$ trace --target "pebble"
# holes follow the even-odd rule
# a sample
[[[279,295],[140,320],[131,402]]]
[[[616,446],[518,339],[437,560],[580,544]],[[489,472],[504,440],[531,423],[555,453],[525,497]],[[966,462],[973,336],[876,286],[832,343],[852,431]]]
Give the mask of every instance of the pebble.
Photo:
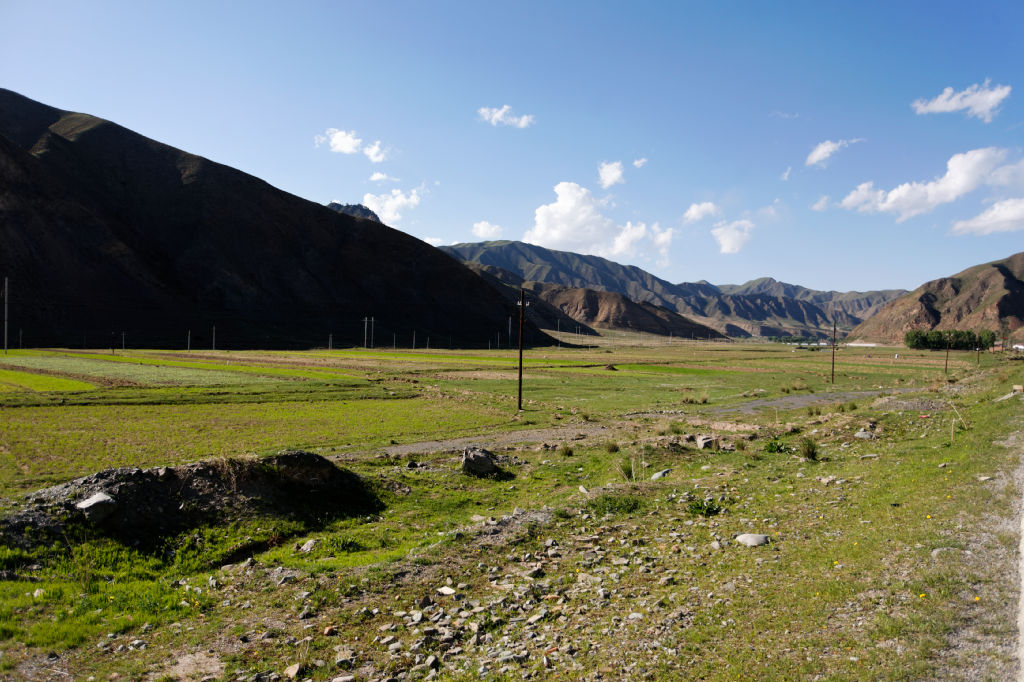
[[[736,536],[735,540],[739,543],[749,547],[754,547],[764,545],[769,542],[769,536],[761,534],[752,534],[747,533]]]
[[[456,594],[456,590],[449,586],[443,586],[438,588],[437,587],[437,592],[442,595],[447,596],[452,596]]]
[[[651,480],[658,480],[668,475],[673,469],[669,468],[657,472],[652,475]]]

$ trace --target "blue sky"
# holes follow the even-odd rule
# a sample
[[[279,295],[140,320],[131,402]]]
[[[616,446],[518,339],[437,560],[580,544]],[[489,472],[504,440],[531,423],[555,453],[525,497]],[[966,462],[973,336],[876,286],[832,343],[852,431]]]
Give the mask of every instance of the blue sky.
[[[312,201],[367,202],[394,227],[436,244],[522,238],[553,248],[593,253],[644,268],[668,280],[738,283],[763,275],[820,289],[908,288],[1024,249],[1024,3],[577,2],[465,2],[133,3],[1,1],[0,85],[57,107],[94,114],[183,149],[238,168]]]

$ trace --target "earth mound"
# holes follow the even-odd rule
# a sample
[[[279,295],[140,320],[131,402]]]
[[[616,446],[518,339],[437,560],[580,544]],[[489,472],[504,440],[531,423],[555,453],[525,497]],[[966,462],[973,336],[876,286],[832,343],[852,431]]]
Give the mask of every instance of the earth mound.
[[[0,543],[24,547],[39,546],[60,540],[72,526],[84,527],[127,544],[142,547],[157,547],[164,539],[199,526],[255,516],[268,516],[315,522],[378,511],[384,506],[358,475],[340,468],[317,454],[301,451],[285,451],[270,457],[213,460],[175,467],[109,469],[30,494],[21,508],[0,521]]]

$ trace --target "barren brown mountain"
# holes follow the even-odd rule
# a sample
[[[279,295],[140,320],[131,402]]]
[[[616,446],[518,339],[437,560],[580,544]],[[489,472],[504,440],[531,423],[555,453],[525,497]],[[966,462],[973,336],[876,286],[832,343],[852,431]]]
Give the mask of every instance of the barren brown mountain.
[[[1024,337],[1024,251],[1004,259],[971,267],[955,275],[928,282],[883,307],[879,312],[852,331],[851,338],[882,342],[901,342],[908,330],[993,330],[1001,337],[1004,327],[1016,341]]]

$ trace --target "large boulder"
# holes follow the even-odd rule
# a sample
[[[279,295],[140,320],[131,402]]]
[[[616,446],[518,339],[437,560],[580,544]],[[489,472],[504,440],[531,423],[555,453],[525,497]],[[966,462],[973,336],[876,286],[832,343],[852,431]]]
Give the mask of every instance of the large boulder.
[[[493,477],[500,474],[501,470],[496,463],[492,453],[482,448],[476,447],[468,447],[463,451],[462,466],[462,472],[468,475],[479,477]]]

